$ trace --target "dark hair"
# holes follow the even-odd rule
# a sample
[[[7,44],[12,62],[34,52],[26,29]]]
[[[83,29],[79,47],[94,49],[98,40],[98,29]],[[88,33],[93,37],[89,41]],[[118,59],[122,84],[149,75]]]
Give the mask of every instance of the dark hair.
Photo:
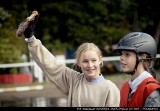
[[[146,59],[142,59],[142,60],[144,63],[144,67],[147,72],[149,72],[156,80],[156,72],[155,72],[153,67],[154,65],[154,60],[156,59],[151,59],[150,55],[145,53],[147,56],[147,58]]]
[[[144,67],[147,72],[149,72],[156,80],[156,73],[153,67],[154,61],[146,61],[148,62],[144,62],[146,63]],[[147,63],[148,63],[148,64],[147,65]]]

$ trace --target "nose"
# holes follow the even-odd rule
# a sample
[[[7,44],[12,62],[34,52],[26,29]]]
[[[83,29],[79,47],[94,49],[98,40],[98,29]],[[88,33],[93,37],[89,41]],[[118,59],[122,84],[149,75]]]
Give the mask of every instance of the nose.
[[[93,64],[90,60],[88,63],[89,68],[90,67],[94,66],[93,65]]]
[[[124,56],[122,54],[120,57],[120,60],[124,60]]]

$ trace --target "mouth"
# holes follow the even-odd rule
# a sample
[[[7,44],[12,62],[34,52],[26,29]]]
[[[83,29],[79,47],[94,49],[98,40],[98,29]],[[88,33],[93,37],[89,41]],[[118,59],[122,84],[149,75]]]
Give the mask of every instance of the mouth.
[[[93,73],[94,69],[88,69],[87,72],[89,73]]]
[[[127,64],[123,63],[121,63],[122,68],[123,67],[126,67]]]

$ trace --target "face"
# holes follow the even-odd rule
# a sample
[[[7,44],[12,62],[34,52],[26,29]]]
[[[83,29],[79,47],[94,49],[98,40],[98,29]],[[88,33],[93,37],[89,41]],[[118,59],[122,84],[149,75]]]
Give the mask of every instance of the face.
[[[100,61],[100,59],[96,52],[92,50],[88,50],[86,51],[85,51],[83,55],[82,55],[80,60],[79,67],[81,67],[81,69],[84,74],[87,78],[94,78],[99,76],[100,72],[100,65],[102,61]]]
[[[131,51],[124,50],[121,52],[120,61],[120,67],[122,72],[128,72],[133,71],[136,63],[136,56],[135,52]]]

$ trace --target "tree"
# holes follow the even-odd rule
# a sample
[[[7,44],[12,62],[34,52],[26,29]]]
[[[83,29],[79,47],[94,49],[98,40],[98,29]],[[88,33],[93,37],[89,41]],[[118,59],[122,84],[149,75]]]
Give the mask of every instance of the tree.
[[[1,38],[0,45],[0,64],[12,63],[21,62],[21,57],[22,53],[26,52],[25,51],[25,47],[26,47],[24,42],[16,37],[15,38],[16,34],[15,33],[16,31],[14,27],[14,24],[12,24],[16,21],[14,20],[16,19],[12,18],[12,14],[8,13],[8,11],[4,10],[1,6],[0,9],[0,38]],[[0,70],[1,73],[5,72],[12,73],[16,73],[18,71],[17,68],[13,68],[9,69],[9,68],[7,69],[0,69]]]
[[[58,43],[56,43],[58,40],[61,45],[59,45],[61,50],[65,47],[72,49],[78,48],[77,47],[77,46],[84,42],[94,42],[102,47],[106,45],[113,44],[117,42],[122,36],[123,35],[129,32],[131,26],[130,25],[126,20],[126,16],[122,15],[123,14],[122,10],[127,10],[127,8],[120,10],[118,9],[120,8],[124,8],[120,6],[121,2],[121,1],[114,2],[111,0],[106,0],[108,1],[103,0],[99,1],[95,0],[89,0],[85,1],[77,0],[79,1],[70,0],[56,1],[56,0],[52,2],[48,0],[47,0],[40,3],[44,5],[39,5],[40,19],[37,25],[36,31],[37,37],[43,41],[44,45],[45,45],[51,50]],[[115,10],[111,10],[114,9],[115,8]]]

